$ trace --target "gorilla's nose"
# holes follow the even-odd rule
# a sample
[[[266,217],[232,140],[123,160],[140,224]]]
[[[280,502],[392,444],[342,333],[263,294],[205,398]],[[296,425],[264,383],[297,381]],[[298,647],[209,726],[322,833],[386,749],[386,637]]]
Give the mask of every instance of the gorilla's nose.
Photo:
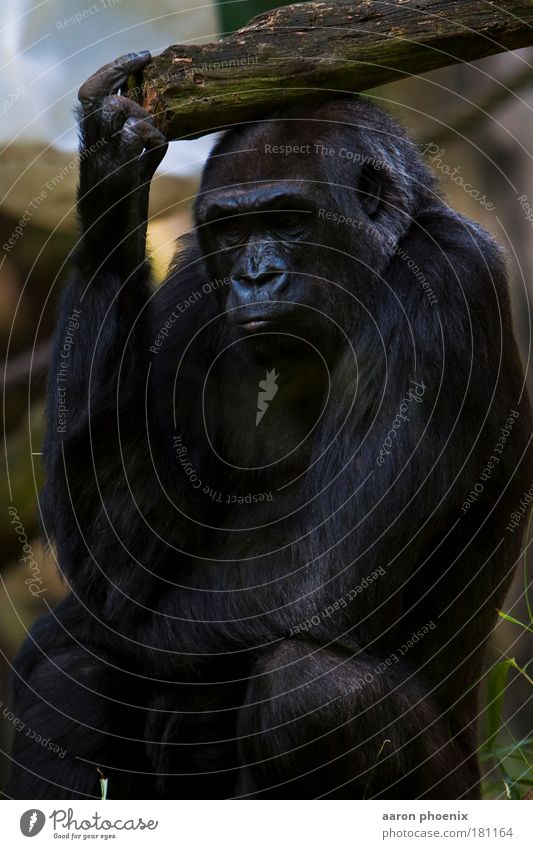
[[[247,301],[251,299],[268,300],[273,300],[277,298],[286,287],[288,276],[286,272],[275,269],[266,269],[262,270],[247,271],[231,277],[231,287],[239,301]]]

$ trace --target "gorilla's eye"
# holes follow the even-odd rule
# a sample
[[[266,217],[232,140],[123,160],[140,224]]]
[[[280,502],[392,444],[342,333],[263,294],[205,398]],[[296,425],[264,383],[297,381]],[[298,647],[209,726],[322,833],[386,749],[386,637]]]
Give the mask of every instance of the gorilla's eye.
[[[294,237],[298,236],[305,228],[306,224],[306,211],[289,209],[278,208],[270,211],[265,211],[262,216],[262,222],[265,230],[279,234]]]
[[[375,216],[381,204],[383,190],[383,186],[378,172],[371,166],[365,165],[362,169],[359,181],[358,189],[363,207],[370,217]]]
[[[233,217],[225,218],[209,222],[209,229],[211,233],[217,241],[232,244],[237,244],[245,240],[244,223],[242,215]]]

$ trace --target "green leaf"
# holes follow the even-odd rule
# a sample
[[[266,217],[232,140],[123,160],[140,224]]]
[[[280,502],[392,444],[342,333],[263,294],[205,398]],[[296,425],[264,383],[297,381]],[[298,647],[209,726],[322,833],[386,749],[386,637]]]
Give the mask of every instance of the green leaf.
[[[101,796],[101,800],[107,800],[108,792],[108,786],[109,780],[104,774],[101,769],[97,768],[97,771],[100,777],[99,780]]]
[[[502,711],[506,685],[509,671],[513,665],[512,660],[508,659],[498,663],[491,669],[488,677],[487,694],[487,736],[482,749],[491,749],[502,723]]]
[[[524,548],[523,558],[524,572],[524,595],[529,617],[531,626],[533,626],[533,612],[529,596],[529,586],[527,570],[527,558],[528,544]],[[533,514],[533,510],[529,515],[526,533],[526,540],[530,540],[530,531]]]
[[[510,743],[506,746],[493,746],[489,751],[485,751],[480,754],[481,761],[487,761],[493,758],[521,758],[519,750],[526,753],[532,761],[533,759],[533,749],[528,750],[528,746],[531,744],[531,740],[519,740],[515,743]]]
[[[492,748],[490,754],[485,755],[482,757],[510,757],[516,754],[517,747],[527,752],[528,747],[533,746],[533,738],[529,738],[525,738],[508,744],[495,747]],[[533,758],[533,749],[530,754]]]
[[[499,767],[505,787],[506,793],[509,799],[513,800],[517,800],[521,799],[520,793],[518,791],[515,786],[515,783],[507,773],[504,767],[499,763]]]
[[[519,626],[523,629],[533,634],[533,628],[524,623],[520,621],[508,614],[500,610],[498,614],[501,618],[511,623]]]

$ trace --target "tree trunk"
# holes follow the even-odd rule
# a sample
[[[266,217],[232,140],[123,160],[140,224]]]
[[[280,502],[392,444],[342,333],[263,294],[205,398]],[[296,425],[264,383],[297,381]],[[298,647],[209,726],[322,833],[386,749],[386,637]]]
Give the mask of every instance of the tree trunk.
[[[158,124],[169,139],[190,138],[224,128],[231,124],[258,119],[274,108],[300,102],[314,103],[340,92],[357,92],[413,74],[418,74],[458,62],[474,60],[503,51],[533,45],[533,3],[529,0],[510,0],[495,2],[484,0],[336,0],[332,2],[309,2],[276,9],[254,18],[246,27],[217,42],[198,46],[176,45],[169,47],[146,69],[143,80],[131,81],[129,93],[157,116]]]

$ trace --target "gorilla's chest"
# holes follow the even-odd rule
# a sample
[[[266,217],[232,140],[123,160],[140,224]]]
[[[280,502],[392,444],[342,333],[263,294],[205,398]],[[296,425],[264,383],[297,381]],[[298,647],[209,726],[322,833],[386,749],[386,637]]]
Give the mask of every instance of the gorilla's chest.
[[[236,479],[238,487],[245,490],[246,495],[259,480],[261,488],[267,491],[290,485],[293,478],[304,473],[310,461],[317,432],[324,413],[328,386],[327,373],[314,362],[292,362],[284,358],[272,357],[272,361],[229,362],[206,382],[206,437],[218,460],[226,465],[228,477]],[[233,504],[243,503],[233,500]]]

